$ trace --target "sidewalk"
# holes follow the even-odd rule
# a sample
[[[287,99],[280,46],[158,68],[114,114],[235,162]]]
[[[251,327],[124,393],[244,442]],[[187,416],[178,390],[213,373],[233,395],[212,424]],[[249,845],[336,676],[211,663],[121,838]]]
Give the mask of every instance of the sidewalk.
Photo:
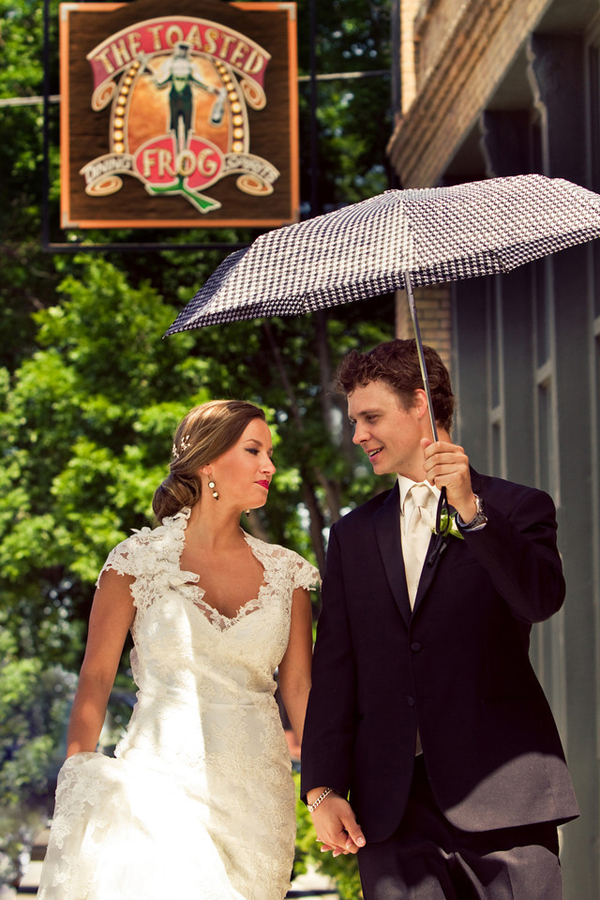
[[[37,894],[41,873],[42,866],[47,847],[50,830],[46,828],[37,836],[32,850],[30,862],[18,888],[13,897],[35,896]]]
[[[307,872],[299,876],[292,881],[290,889],[285,897],[309,900],[312,898],[319,898],[319,900],[339,900],[339,896],[336,890],[334,881],[328,876],[317,872],[313,869],[309,868]]]

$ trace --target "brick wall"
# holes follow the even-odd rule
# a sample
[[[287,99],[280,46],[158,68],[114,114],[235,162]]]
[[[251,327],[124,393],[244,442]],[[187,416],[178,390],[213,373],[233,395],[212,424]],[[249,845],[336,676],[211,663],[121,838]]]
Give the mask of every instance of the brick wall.
[[[429,287],[414,288],[415,302],[420,330],[423,343],[432,346],[440,355],[451,374],[451,310],[450,289],[448,285],[437,285]],[[396,337],[401,339],[414,338],[414,331],[408,305],[406,291],[396,291]]]
[[[456,36],[460,36],[460,23],[464,12],[465,4],[464,0],[429,0],[429,2],[420,4],[414,24],[414,36],[417,43],[416,64],[416,78],[419,89],[425,83],[430,74],[443,56],[453,49],[449,45]]]
[[[401,0],[400,9],[401,24],[400,29],[401,40],[400,47],[401,99],[402,114],[405,114],[410,107],[416,96],[417,90],[416,72],[415,45],[413,25],[422,0]]]

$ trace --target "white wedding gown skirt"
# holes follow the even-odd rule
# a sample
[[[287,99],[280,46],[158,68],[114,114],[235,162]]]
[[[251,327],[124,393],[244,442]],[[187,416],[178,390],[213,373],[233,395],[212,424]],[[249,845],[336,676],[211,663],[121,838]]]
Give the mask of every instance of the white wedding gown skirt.
[[[131,661],[139,696],[127,732],[112,759],[97,753],[79,753],[67,760],[60,772],[52,827],[38,898],[48,900],[282,900],[289,887],[295,841],[295,799],[289,754],[274,695],[274,672],[288,645],[292,590],[317,584],[318,572],[294,552],[245,537],[266,572],[259,597],[242,608],[233,620],[218,614],[205,603],[196,576],[178,569],[189,511],[185,510],[152,531],[145,529],[123,542],[111,553],[105,566],[136,577],[132,589],[136,606]]]

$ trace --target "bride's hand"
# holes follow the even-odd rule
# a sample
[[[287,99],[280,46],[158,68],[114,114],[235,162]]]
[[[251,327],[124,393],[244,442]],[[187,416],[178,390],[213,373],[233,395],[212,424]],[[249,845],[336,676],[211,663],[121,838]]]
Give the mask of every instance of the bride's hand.
[[[322,843],[321,852],[331,851],[336,856],[350,853],[355,854],[366,842],[351,806],[347,801],[335,793],[331,793],[312,814],[313,820],[319,841]]]

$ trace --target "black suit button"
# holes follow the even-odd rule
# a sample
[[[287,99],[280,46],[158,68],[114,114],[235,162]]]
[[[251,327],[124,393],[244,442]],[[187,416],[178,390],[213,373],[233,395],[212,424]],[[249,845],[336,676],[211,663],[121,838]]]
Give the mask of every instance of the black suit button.
[[[418,642],[413,642],[411,645],[411,650],[414,652],[419,652],[421,649],[421,644]]]
[[[415,703],[414,697],[410,695],[407,695],[407,703],[409,707],[413,707]]]

